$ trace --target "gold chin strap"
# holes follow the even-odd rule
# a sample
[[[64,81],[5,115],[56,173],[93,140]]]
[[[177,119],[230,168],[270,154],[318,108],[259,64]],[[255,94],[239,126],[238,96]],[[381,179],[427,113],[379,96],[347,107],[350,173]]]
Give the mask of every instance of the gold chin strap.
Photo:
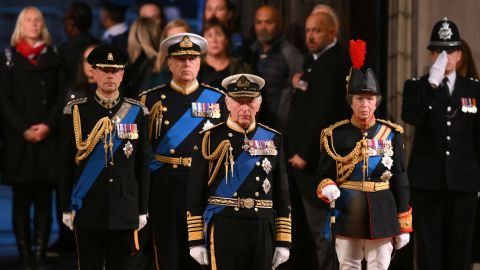
[[[349,122],[349,120],[344,120],[327,128],[322,131],[321,138],[321,148],[324,148],[327,153],[330,157],[336,161],[337,177],[337,183],[340,184],[346,180],[350,176],[354,169],[356,164],[361,161],[364,161],[363,171],[363,175],[364,181],[367,174],[366,172],[368,169],[368,145],[367,141],[364,136],[359,142],[357,142],[353,150],[349,154],[345,156],[341,156],[335,152],[332,133],[334,128]],[[328,142],[330,137],[330,143]]]
[[[104,142],[105,158],[106,165],[108,161],[108,150],[112,158],[112,165],[113,163],[113,125],[111,121],[108,117],[103,117],[97,122],[85,141],[83,141],[82,135],[80,113],[77,105],[74,105],[73,116],[73,122],[75,137],[76,146],[78,150],[75,157],[75,161],[77,165],[83,160],[86,159],[93,150],[101,138]]]
[[[224,140],[220,142],[220,143],[213,153],[211,155],[210,146],[210,131],[206,131],[204,136],[202,140],[202,155],[205,159],[209,161],[209,174],[210,176],[208,182],[209,187],[213,182],[218,173],[222,161],[225,159],[224,166],[225,164],[225,173],[226,181],[228,181],[228,168],[230,164],[231,174],[233,178],[233,168],[234,164],[233,155],[233,149],[229,140]],[[212,173],[212,168],[215,161],[216,163]]]
[[[149,125],[149,141],[153,140],[152,139],[152,132],[155,130],[154,137],[156,139],[160,136],[163,116],[163,106],[160,100],[154,104],[150,110]],[[155,129],[153,127],[155,126]]]

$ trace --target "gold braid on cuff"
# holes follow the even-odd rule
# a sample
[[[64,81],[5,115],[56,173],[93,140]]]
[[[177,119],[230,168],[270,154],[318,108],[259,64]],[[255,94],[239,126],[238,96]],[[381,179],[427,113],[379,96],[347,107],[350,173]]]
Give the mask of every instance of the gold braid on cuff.
[[[398,214],[398,219],[400,226],[400,231],[403,232],[411,232],[413,231],[412,224],[412,208],[409,206],[407,211],[402,213]]]
[[[329,178],[325,178],[327,179],[322,180],[319,184],[317,188],[317,197],[320,199],[326,199],[326,197],[322,195],[322,192],[323,188],[329,185],[336,185],[336,183],[332,180]]]

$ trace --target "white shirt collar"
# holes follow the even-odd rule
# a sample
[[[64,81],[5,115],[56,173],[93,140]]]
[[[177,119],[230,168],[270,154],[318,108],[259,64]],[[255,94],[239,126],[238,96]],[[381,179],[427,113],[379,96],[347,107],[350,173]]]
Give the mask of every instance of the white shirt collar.
[[[128,29],[128,27],[126,23],[124,22],[120,23],[119,23],[112,26],[105,31],[102,36],[102,40],[104,40],[108,38],[108,37],[115,36],[125,33]]]
[[[313,53],[313,57],[315,61],[316,60],[325,52],[329,49],[333,47],[333,45],[334,47],[337,41],[337,38],[335,38],[333,42],[328,45],[321,51],[317,53]]]

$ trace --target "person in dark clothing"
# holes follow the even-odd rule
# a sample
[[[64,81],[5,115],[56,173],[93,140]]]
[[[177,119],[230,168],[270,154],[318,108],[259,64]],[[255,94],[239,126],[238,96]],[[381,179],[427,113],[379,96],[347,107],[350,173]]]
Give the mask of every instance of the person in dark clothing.
[[[60,160],[60,195],[63,214],[62,221],[69,228],[75,231],[77,241],[78,269],[123,269],[127,270],[131,254],[138,251],[138,233],[146,224],[149,184],[148,158],[150,153],[148,147],[147,120],[148,110],[137,101],[121,96],[118,88],[123,77],[127,56],[120,48],[104,45],[95,48],[88,56],[88,62],[93,68],[93,77],[98,85],[93,95],[69,102],[64,109],[61,129]]]
[[[293,75],[302,71],[303,60],[303,56],[300,51],[281,36],[282,30],[281,18],[277,9],[272,6],[265,5],[257,9],[255,17],[255,31],[257,39],[251,46],[252,52],[250,62],[255,69],[255,73],[265,79],[266,84],[262,91],[263,102],[259,117],[259,121],[282,132],[286,130],[287,122],[294,91],[291,82]]]
[[[252,73],[251,68],[247,63],[240,59],[232,56],[229,47],[230,41],[226,26],[214,16],[213,18],[205,22],[202,34],[207,40],[209,45],[206,53],[202,61],[202,62],[198,77],[200,81],[217,88],[221,89],[221,83],[223,79],[231,75],[242,73]]]
[[[128,33],[129,31],[128,26],[125,21],[125,15],[128,5],[112,0],[102,0],[100,4],[100,22],[102,26],[106,29],[101,38],[101,43],[116,46],[126,51],[128,46]]]
[[[74,2],[64,14],[64,30],[68,38],[68,40],[59,48],[64,58],[66,71],[66,85],[72,85],[78,72],[78,62],[81,57],[83,52],[87,46],[97,42],[95,38],[89,33],[92,23],[92,11],[90,6],[83,2]]]
[[[135,20],[131,26],[129,33],[128,44],[129,65],[127,66],[125,78],[122,90],[124,91],[126,97],[136,98],[141,91],[148,89],[149,83],[152,76],[154,63],[158,56],[158,52],[161,32],[152,19],[139,17]]]
[[[338,121],[348,117],[349,110],[345,98],[345,80],[348,70],[348,61],[343,48],[337,40],[334,21],[328,13],[317,13],[309,16],[306,21],[306,42],[310,53],[304,62],[303,74],[295,74],[292,80],[295,89],[286,131],[287,143],[287,153],[291,178],[291,192],[298,192],[300,197],[296,200],[292,197],[294,236],[303,237],[303,241],[313,240],[314,248],[314,266],[307,265],[298,268],[313,269],[331,269],[333,260],[328,254],[329,244],[323,236],[323,230],[328,210],[327,206],[316,199],[316,182],[314,175],[317,168],[320,154],[319,141],[321,130]],[[302,251],[308,252],[313,248],[305,247],[297,253],[295,245],[292,249],[292,257],[301,256]],[[299,259],[298,263],[303,264],[309,261]],[[305,220],[301,215],[305,212]],[[310,237],[304,238],[308,233]]]
[[[405,81],[403,94],[402,119],[415,127],[415,132],[408,170],[412,196],[415,239],[415,249],[418,269],[460,269],[471,269],[471,253],[477,197],[477,193],[480,189],[480,115],[477,111],[480,94],[480,82],[466,78],[456,71],[457,64],[462,58],[460,33],[455,23],[445,18],[434,25],[428,47],[433,60],[429,73],[420,78]]]
[[[19,14],[11,40],[11,47],[6,48],[0,56],[0,101],[2,130],[4,142],[2,156],[2,183],[12,185],[13,191],[13,227],[22,264],[24,269],[44,269],[44,260],[46,248],[49,240],[52,211],[51,205],[53,184],[58,179],[53,175],[57,157],[57,129],[60,121],[61,101],[63,97],[64,84],[63,80],[64,76],[61,57],[57,50],[50,45],[51,39],[42,14],[37,8],[30,6],[23,9]],[[31,230],[30,209],[34,206],[33,240]],[[34,251],[35,265],[31,264],[31,256],[32,246]]]

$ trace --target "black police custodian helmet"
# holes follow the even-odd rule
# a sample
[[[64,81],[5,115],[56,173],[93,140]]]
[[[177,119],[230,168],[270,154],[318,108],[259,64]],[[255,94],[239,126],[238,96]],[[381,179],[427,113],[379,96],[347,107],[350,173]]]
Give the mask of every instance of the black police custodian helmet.
[[[238,74],[227,77],[222,82],[223,89],[225,88],[228,96],[234,99],[247,98],[255,98],[260,96],[260,90],[264,87],[265,83],[264,79],[258,76],[250,74]]]
[[[346,77],[347,83],[347,95],[361,94],[365,94],[365,93],[374,95],[381,96],[379,85],[375,75],[372,69],[368,68],[364,74],[361,69],[364,63],[366,51],[366,43],[362,40],[350,40],[349,46],[349,50],[352,66],[350,70],[350,74]]]
[[[437,22],[433,27],[429,44],[427,48],[432,51],[437,50],[457,50],[461,49],[462,42],[460,38],[460,34],[458,29],[455,23],[449,20],[445,17],[444,19]]]
[[[111,68],[124,69],[128,60],[126,53],[121,49],[117,47],[113,46],[106,45],[102,45],[97,47],[91,51],[87,58],[88,63],[92,65],[93,68],[106,68],[110,67]]]

